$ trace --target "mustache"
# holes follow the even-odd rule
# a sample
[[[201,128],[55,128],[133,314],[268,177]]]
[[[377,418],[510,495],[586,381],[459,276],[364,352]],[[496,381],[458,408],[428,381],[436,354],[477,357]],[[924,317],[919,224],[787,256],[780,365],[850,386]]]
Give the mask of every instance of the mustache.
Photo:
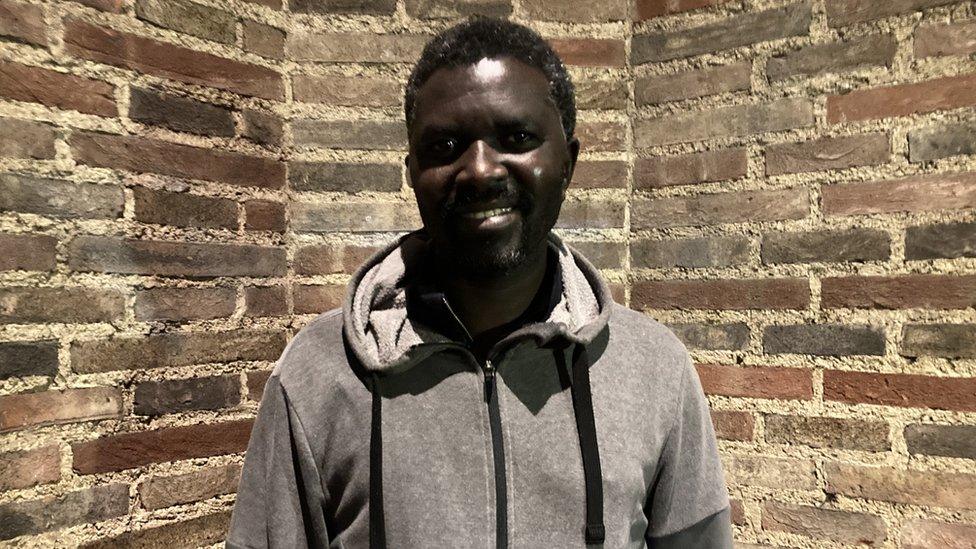
[[[453,196],[446,201],[441,209],[443,217],[451,217],[458,214],[458,210],[474,204],[499,203],[512,206],[524,213],[531,211],[534,206],[534,202],[529,194],[520,191],[508,183],[501,183],[487,188],[467,186],[457,189]]]

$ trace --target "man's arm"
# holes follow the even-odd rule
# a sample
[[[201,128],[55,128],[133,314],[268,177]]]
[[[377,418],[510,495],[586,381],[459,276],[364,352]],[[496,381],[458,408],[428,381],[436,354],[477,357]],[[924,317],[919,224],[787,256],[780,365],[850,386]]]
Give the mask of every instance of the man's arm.
[[[276,375],[272,375],[268,380],[250,439],[226,545],[227,549],[248,549],[312,547],[328,547],[329,541],[322,509],[324,500],[319,474],[298,417],[288,404],[287,396]]]
[[[707,401],[703,393],[698,376],[689,358],[685,363],[675,422],[667,438],[644,509],[649,524],[644,536],[648,547],[654,549],[686,548],[691,547],[706,549],[732,549],[732,537],[728,498]]]

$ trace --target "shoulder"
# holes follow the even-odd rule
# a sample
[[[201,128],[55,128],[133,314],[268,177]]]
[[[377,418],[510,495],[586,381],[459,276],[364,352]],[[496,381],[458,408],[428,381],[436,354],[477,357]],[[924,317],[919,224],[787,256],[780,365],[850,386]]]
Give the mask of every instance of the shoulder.
[[[610,337],[613,344],[625,347],[637,352],[653,351],[654,355],[670,360],[677,360],[684,361],[688,360],[688,351],[679,338],[668,327],[647,315],[613,302],[609,319]]]

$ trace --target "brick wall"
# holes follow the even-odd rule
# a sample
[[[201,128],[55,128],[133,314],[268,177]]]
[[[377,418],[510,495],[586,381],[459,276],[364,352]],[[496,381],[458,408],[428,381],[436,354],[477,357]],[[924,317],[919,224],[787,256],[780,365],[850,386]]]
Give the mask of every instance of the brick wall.
[[[559,227],[604,270],[619,299],[670,325],[691,349],[713,408],[742,547],[970,547],[976,536],[976,53],[976,4],[941,0],[656,0],[581,2],[565,0],[95,0],[35,2],[0,0],[0,545],[115,547],[211,545],[223,539],[249,429],[266,375],[289,337],[317,313],[337,305],[347,276],[376,246],[419,224],[403,171],[402,90],[411,64],[428,36],[468,13],[512,16],[550,37],[577,81],[583,155]]]

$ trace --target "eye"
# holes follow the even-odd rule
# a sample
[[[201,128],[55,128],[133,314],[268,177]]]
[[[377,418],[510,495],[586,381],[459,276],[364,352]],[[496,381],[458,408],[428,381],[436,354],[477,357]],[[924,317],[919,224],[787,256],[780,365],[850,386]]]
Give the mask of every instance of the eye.
[[[449,138],[442,138],[430,142],[427,147],[429,152],[436,157],[441,158],[448,158],[454,155],[458,147],[458,143],[455,139]]]
[[[528,131],[519,129],[511,132],[505,137],[504,142],[506,147],[516,150],[528,150],[534,148],[538,145],[538,139],[536,135]]]

